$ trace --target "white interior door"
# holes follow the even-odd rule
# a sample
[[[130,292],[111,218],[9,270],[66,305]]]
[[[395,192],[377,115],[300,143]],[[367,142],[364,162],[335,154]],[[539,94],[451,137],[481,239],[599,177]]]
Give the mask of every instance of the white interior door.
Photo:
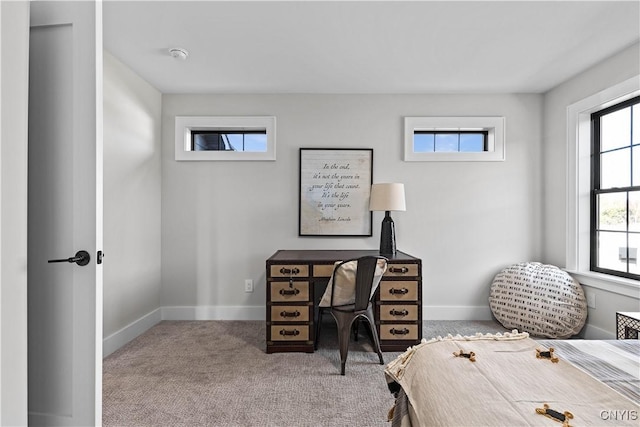
[[[102,242],[102,16],[100,1],[60,2],[31,2],[29,110],[28,203],[28,372],[29,425],[100,425],[102,409],[102,268],[98,255]],[[69,260],[83,249],[91,258],[86,265]],[[60,259],[65,261],[52,263],[47,261]]]

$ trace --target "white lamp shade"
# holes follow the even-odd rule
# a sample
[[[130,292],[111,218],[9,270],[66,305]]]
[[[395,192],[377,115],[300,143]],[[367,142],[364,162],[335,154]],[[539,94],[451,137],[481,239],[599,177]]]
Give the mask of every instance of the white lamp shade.
[[[378,184],[373,184],[371,188],[369,211],[406,211],[405,199],[404,184],[400,183],[380,183]]]

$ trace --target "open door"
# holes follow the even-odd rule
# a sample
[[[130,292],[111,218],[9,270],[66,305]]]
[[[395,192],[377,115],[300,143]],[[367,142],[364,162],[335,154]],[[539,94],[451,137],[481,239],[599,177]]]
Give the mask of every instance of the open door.
[[[28,215],[28,372],[29,424],[53,426],[82,425],[102,425],[102,271],[101,260],[102,234],[102,2],[31,2],[29,106]]]

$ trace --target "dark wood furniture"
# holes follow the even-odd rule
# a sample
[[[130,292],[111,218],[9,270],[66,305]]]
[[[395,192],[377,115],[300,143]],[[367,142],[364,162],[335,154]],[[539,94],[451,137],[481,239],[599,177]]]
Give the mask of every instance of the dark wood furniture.
[[[323,295],[332,272],[335,262],[370,255],[379,255],[378,250],[279,250],[266,261],[266,353],[283,352],[306,352],[310,353],[314,351],[315,327],[318,317],[318,304]],[[375,295],[375,320],[382,351],[404,351],[407,347],[419,343],[422,337],[422,269],[421,260],[403,252],[398,251],[394,256],[387,256],[389,261],[387,270]]]

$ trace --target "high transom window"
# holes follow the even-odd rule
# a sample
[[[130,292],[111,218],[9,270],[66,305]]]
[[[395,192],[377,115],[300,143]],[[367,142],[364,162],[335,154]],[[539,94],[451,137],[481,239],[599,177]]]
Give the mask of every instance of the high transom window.
[[[276,118],[272,116],[175,116],[175,160],[180,161],[274,161],[276,157]]]
[[[592,132],[592,163],[591,234],[591,270],[640,280],[640,266],[638,262],[638,248],[640,248],[640,96],[591,114]]]
[[[414,131],[413,151],[416,153],[433,152],[482,152],[487,151],[487,141],[488,131]]]
[[[458,116],[436,117],[404,117],[404,161],[434,161],[438,162],[447,161],[505,161],[505,118],[497,116]]]
[[[266,130],[247,131],[229,130],[220,129],[218,130],[191,130],[191,151],[230,151],[253,152],[267,152],[267,135]]]

